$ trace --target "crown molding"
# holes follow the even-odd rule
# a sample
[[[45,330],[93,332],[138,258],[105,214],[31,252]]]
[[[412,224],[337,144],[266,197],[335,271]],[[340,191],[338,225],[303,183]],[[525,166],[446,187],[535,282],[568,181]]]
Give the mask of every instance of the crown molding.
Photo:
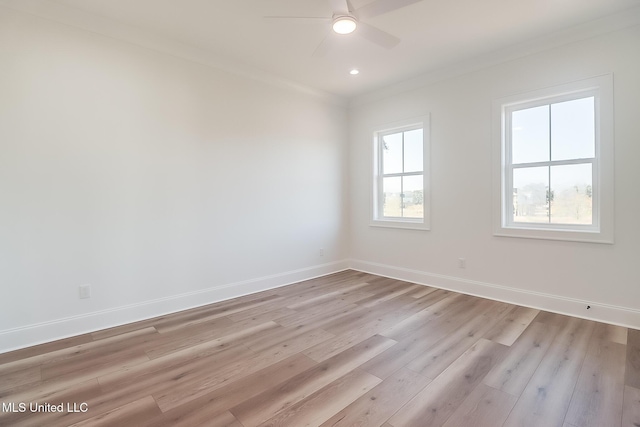
[[[389,85],[350,97],[344,97],[317,89],[264,71],[240,61],[213,53],[164,36],[130,26],[105,17],[93,14],[46,0],[0,0],[0,5],[11,9],[133,44],[176,57],[194,62],[274,86],[309,95],[334,105],[354,107],[370,103],[454,77],[561,46],[635,26],[640,24],[640,7],[636,7],[541,37],[471,58]]]
[[[28,14],[118,40],[207,66],[250,79],[259,81],[270,85],[308,95],[338,106],[347,106],[347,98],[313,88],[305,85],[261,70],[237,60],[219,55],[158,34],[136,28],[99,15],[94,14],[46,0],[0,0],[0,5],[12,10]]]
[[[640,25],[640,7],[634,7],[624,11],[537,38],[461,61],[455,63],[409,79],[358,95],[349,98],[349,107],[355,107],[374,102],[439,82],[454,77],[466,74],[502,63],[514,60],[547,50]]]

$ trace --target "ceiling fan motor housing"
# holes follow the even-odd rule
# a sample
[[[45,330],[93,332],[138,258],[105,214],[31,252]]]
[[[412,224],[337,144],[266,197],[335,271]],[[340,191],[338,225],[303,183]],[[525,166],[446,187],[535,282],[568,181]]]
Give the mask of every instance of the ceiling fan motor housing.
[[[334,15],[332,25],[333,31],[339,34],[349,34],[356,30],[357,25],[357,21],[355,17],[351,15]]]

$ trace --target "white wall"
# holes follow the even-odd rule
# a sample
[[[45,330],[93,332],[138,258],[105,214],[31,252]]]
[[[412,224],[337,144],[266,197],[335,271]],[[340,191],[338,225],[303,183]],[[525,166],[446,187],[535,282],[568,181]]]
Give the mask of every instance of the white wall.
[[[349,111],[316,97],[252,80],[130,44],[0,7],[0,314],[0,352],[231,297],[341,269],[349,256],[355,268],[499,299],[640,327],[640,277],[635,266],[640,249],[640,191],[638,98],[640,28],[636,27],[568,45],[355,107]],[[491,102],[495,98],[610,72],[614,73],[616,118],[616,244],[609,245],[492,237]],[[369,228],[372,126],[431,113],[432,231]],[[92,284],[92,299],[78,300],[78,285]],[[467,258],[467,269],[457,269],[458,257]],[[592,303],[592,311],[584,312],[584,302]]]
[[[350,111],[351,237],[352,265],[359,269],[476,294],[632,326],[640,329],[640,274],[637,266],[640,253],[640,165],[640,83],[640,26],[627,29],[556,48],[399,94],[352,107]],[[615,99],[615,245],[565,242],[499,237],[492,236],[492,158],[491,103],[496,98],[573,81],[606,73],[614,73]],[[370,227],[371,135],[374,126],[417,116],[431,112],[431,165],[432,200],[431,232]],[[458,269],[459,257],[466,257],[466,269]],[[586,302],[593,306],[586,312]]]
[[[201,304],[346,268],[347,248],[346,234],[347,134],[346,108],[306,94],[272,86],[106,37],[0,7],[0,347],[2,351]],[[92,299],[78,299],[78,285],[91,284]]]

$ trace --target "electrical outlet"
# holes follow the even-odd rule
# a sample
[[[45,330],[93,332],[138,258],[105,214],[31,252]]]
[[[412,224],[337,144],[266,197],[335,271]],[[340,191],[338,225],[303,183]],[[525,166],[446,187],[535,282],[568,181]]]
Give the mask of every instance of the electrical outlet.
[[[91,286],[89,285],[81,285],[83,286],[79,286],[79,298],[82,299],[87,299],[91,297]]]
[[[321,248],[319,250],[319,256],[322,257],[324,256],[324,250],[325,249]]]
[[[458,261],[458,267],[461,269],[465,269],[466,267],[466,259],[464,258],[459,258]]]

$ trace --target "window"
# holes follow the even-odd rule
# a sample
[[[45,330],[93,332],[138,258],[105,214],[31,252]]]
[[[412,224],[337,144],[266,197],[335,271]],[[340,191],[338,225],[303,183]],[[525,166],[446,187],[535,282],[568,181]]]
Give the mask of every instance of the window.
[[[374,132],[374,159],[373,210],[372,225],[406,228],[428,229],[429,221],[428,155],[429,151],[428,140],[429,131],[428,126],[428,116],[415,120],[387,126]]]
[[[499,207],[500,215],[496,235],[602,242],[612,242],[613,177],[612,170],[613,157],[611,76],[592,79],[500,100],[497,104],[499,120],[500,196]]]

